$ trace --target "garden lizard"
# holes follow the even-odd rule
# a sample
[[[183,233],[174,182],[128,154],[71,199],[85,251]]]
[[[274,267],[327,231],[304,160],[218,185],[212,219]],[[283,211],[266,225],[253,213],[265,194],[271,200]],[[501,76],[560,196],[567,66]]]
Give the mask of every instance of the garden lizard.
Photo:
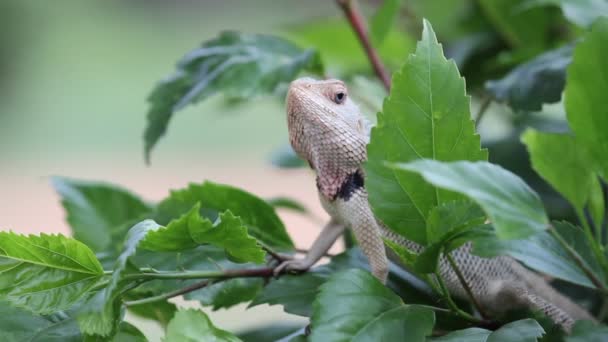
[[[421,246],[404,238],[385,227],[373,214],[369,204],[367,192],[364,186],[365,176],[362,166],[367,157],[366,145],[369,141],[369,128],[357,105],[350,98],[345,84],[339,80],[317,80],[310,78],[300,78],[290,84],[286,99],[287,117],[290,143],[298,155],[307,161],[316,174],[316,183],[321,204],[331,217],[304,258],[283,261],[276,269],[277,274],[283,271],[303,271],[308,269],[322,257],[348,226],[352,229],[361,249],[369,261],[372,274],[385,284],[388,272],[388,260],[383,238],[393,241],[416,253],[422,250]],[[470,244],[466,244],[451,253],[456,263],[476,300],[485,313],[498,315],[512,309],[525,308],[541,311],[566,330],[570,330],[575,320],[582,319],[594,320],[592,316],[572,301],[555,290],[540,276],[525,268],[510,257],[481,258],[470,253]],[[449,263],[443,257],[439,266],[439,272],[451,294],[459,298],[468,299],[467,293]]]

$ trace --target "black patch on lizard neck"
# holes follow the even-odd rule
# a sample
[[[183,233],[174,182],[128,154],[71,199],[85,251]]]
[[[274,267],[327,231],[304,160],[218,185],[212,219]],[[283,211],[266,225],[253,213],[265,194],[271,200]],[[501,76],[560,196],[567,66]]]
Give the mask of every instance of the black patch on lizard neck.
[[[358,170],[353,173],[349,174],[338,190],[336,197],[345,200],[343,201],[348,201],[354,192],[364,187],[364,179],[362,174],[360,170]]]

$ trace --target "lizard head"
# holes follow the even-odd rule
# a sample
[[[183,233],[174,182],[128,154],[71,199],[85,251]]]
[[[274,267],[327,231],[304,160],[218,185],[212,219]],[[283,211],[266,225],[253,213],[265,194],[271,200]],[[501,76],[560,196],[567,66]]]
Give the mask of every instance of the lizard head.
[[[333,79],[327,80],[317,80],[310,78],[300,78],[290,84],[286,100],[288,124],[290,143],[299,156],[307,160],[311,166],[316,171],[319,190],[329,198],[334,198],[346,178],[358,170],[366,157],[367,129],[364,118],[356,104],[350,99],[347,88],[342,81]]]

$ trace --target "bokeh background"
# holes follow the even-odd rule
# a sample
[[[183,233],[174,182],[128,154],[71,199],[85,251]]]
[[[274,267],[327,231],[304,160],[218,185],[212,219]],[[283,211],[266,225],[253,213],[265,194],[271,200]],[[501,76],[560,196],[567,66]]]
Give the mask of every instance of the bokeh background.
[[[175,61],[188,51],[225,29],[253,32],[273,33],[330,11],[337,12],[332,3],[324,1],[78,1],[9,0],[0,2],[0,227],[22,233],[54,232],[69,233],[58,197],[50,186],[50,176],[56,175],[118,183],[152,201],[165,197],[169,190],[207,179],[241,187],[264,197],[290,196],[299,198],[320,216],[324,214],[317,203],[313,177],[308,170],[280,171],[269,163],[273,149],[288,141],[282,101],[275,97],[261,98],[243,105],[228,107],[216,98],[180,112],[171,124],[168,134],[153,153],[151,166],[145,166],[143,155],[143,133],[147,108],[146,97],[156,82],[171,72]],[[279,307],[246,311],[238,307],[228,312],[220,312],[210,315],[218,326],[234,331],[275,318],[283,312]],[[318,231],[317,222],[287,213],[285,217],[300,247],[308,246]],[[160,340],[160,328],[150,324],[145,334],[153,341]]]
[[[174,63],[187,52],[226,29],[255,33],[277,34],[294,40],[304,47],[318,47],[326,63],[327,74],[336,77],[348,76],[372,121],[382,99],[382,90],[373,77],[358,42],[344,21],[335,2],[326,0],[215,0],[125,0],[121,1],[37,0],[3,0],[0,4],[0,228],[23,233],[54,232],[69,234],[59,199],[48,182],[53,175],[117,183],[152,201],[162,199],[170,190],[207,179],[240,187],[264,197],[287,196],[301,200],[313,213],[313,218],[280,212],[299,247],[307,248],[315,237],[325,216],[318,203],[312,173],[305,169],[278,169],[270,161],[288,140],[282,98],[275,96],[262,97],[247,102],[227,105],[220,95],[177,113],[170,124],[168,133],[153,151],[151,166],[144,163],[142,138],[147,108],[146,98],[156,82],[172,72]],[[387,37],[382,49],[388,65],[394,70],[414,47],[418,36],[422,17],[429,18],[448,54],[456,59],[471,89],[474,114],[485,98],[478,91],[486,79],[503,75],[511,66],[567,39],[558,32],[535,50],[519,48],[488,24],[473,1],[411,1],[411,6],[405,9],[396,30]],[[518,139],[521,128],[530,125],[554,126],[555,130],[563,129],[563,110],[561,104],[546,106],[539,113],[514,112],[504,105],[492,103],[479,129],[484,143],[495,147],[494,159],[523,175],[539,189],[556,216],[568,216],[559,198],[533,175]],[[246,312],[239,307],[210,314],[212,319],[219,327],[234,331],[250,327],[262,321],[286,317],[279,308],[262,307]],[[160,328],[150,324],[145,332],[151,340],[159,340]],[[377,1],[362,1],[363,13],[372,14]],[[559,23],[563,22],[557,9],[540,9]],[[475,38],[469,33],[480,28],[487,34]],[[492,63],[482,65],[477,61],[492,56]]]

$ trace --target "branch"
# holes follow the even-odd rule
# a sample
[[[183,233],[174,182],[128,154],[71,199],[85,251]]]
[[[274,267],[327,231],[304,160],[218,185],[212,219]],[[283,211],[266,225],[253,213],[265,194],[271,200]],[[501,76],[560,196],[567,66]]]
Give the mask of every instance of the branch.
[[[142,280],[165,279],[179,279],[181,280],[207,278],[199,282],[170,292],[155,296],[132,301],[125,302],[125,306],[130,306],[146,304],[165,300],[201,289],[211,284],[216,283],[233,278],[241,278],[254,277],[269,278],[274,276],[274,268],[268,266],[267,268],[247,269],[238,269],[218,271],[197,271],[175,272],[156,272],[126,275],[125,279],[132,278]]]
[[[203,288],[209,285],[213,281],[207,280],[203,280],[205,281],[198,282],[192,285],[170,292],[166,293],[156,296],[145,298],[138,300],[129,301],[125,302],[125,306],[130,306],[141,305],[169,299],[175,297]]]
[[[126,275],[123,279],[145,279],[149,280],[156,279],[178,279],[182,280],[195,279],[225,279],[241,277],[245,278],[250,277],[273,277],[274,267],[265,267],[263,268],[239,269],[232,269],[216,271],[195,271],[173,272],[157,272],[133,274]]]
[[[466,312],[459,308],[457,304],[453,300],[450,295],[449,291],[440,274],[436,271],[435,275],[441,289],[442,294],[447,303],[448,307],[458,316],[466,320],[475,324],[479,324],[485,322],[485,320],[479,319]]]
[[[391,82],[390,77],[377,52],[372,45],[370,40],[365,21],[358,8],[356,5],[355,0],[336,0],[337,4],[343,11],[363,47],[372,66],[378,78],[382,81],[384,86],[387,91],[390,91]]]

